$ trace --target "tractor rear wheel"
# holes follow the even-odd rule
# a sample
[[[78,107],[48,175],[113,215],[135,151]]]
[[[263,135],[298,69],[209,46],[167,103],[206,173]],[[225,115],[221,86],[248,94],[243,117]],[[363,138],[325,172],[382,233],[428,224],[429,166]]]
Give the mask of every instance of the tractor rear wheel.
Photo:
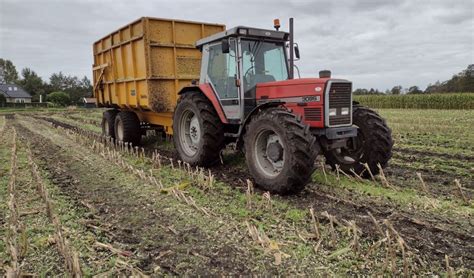
[[[132,143],[134,145],[138,145],[140,144],[142,132],[141,133],[140,121],[138,117],[134,112],[128,111],[121,111],[116,115],[115,120],[115,138],[119,141]]]
[[[119,111],[115,110],[108,110],[103,113],[102,124],[101,122],[102,130],[102,134],[104,135],[115,139],[115,118]]]
[[[387,125],[384,119],[373,110],[362,106],[353,106],[353,124],[358,126],[358,134],[355,140],[355,145],[351,142],[347,148],[341,148],[332,150],[325,153],[326,161],[334,170],[337,166],[342,170],[348,174],[353,174],[352,171],[357,174],[365,178],[369,178],[370,174],[367,170],[365,164],[366,162],[372,174],[375,175],[379,173],[379,163],[382,168],[386,167],[388,162],[392,155],[392,150],[393,142],[391,134],[391,130]]]
[[[224,130],[223,125],[214,108],[210,101],[200,92],[189,92],[181,96],[178,102],[173,119],[173,135],[174,144],[182,160],[194,166],[195,165],[209,166],[218,162],[221,149],[224,147]]]
[[[286,109],[281,107],[274,107],[263,111],[254,116],[246,129],[244,139],[246,160],[250,173],[253,177],[257,185],[266,190],[277,193],[282,194],[294,193],[302,190],[308,182],[314,169],[314,162],[316,157],[320,151],[320,147],[316,139],[311,133],[308,126],[303,123],[301,119],[297,117]]]

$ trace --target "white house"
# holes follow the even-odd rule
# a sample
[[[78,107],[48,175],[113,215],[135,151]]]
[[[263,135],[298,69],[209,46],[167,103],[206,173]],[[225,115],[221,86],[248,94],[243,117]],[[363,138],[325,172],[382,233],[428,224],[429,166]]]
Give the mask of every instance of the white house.
[[[20,86],[13,84],[0,84],[0,94],[1,94],[6,98],[6,102],[9,103],[31,103],[32,96],[22,88]]]

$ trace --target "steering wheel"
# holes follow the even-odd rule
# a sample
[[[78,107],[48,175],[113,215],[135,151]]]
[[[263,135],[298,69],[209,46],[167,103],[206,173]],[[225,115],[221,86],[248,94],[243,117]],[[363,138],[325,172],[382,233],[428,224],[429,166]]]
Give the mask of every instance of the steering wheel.
[[[248,81],[246,82],[248,85],[249,81],[249,77],[246,77],[250,74],[250,70],[254,69],[254,66],[252,66],[245,72],[244,77],[245,81]]]
[[[245,72],[244,77],[246,79],[247,79],[247,75],[250,73],[250,69],[251,71],[254,67],[255,69],[255,66],[252,66]]]

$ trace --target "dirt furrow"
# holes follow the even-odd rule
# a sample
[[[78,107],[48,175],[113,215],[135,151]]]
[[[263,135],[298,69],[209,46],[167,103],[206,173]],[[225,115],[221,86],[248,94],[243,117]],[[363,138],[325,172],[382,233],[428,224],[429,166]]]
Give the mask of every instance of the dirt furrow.
[[[94,212],[92,217],[104,227],[114,243],[131,254],[131,259],[135,261],[138,268],[151,273],[156,269],[160,272],[174,275],[185,274],[190,271],[195,274],[238,273],[249,273],[256,263],[251,258],[252,248],[246,245],[245,241],[237,242],[229,239],[236,235],[232,228],[213,223],[197,223],[198,219],[184,213],[190,209],[185,206],[178,209],[168,195],[164,195],[158,200],[149,198],[130,189],[130,185],[138,187],[142,186],[137,179],[123,176],[119,172],[120,170],[112,166],[108,166],[106,161],[100,161],[101,168],[92,170],[88,165],[72,157],[64,148],[20,125],[16,125],[20,133],[31,141],[34,157],[41,162],[43,169],[51,175],[51,179],[63,192],[76,200],[77,204],[87,203]],[[206,225],[210,230],[203,230],[201,225]]]
[[[293,207],[304,208],[314,207],[317,211],[326,211],[340,219],[356,219],[357,224],[362,230],[365,238],[378,238],[377,232],[373,222],[368,215],[369,211],[380,223],[388,219],[393,225],[411,248],[427,262],[435,260],[442,264],[446,254],[452,259],[452,266],[474,265],[474,248],[473,223],[467,222],[465,227],[457,227],[455,222],[445,218],[428,213],[401,208],[389,202],[371,201],[365,198],[354,196],[351,201],[337,196],[332,192],[321,192],[316,184],[312,184],[303,192],[294,196],[284,196]],[[232,186],[239,187],[246,187],[246,181],[250,176],[245,169],[224,161],[224,165],[218,165],[212,168],[218,179]],[[64,128],[77,129],[78,127],[49,118],[42,119]],[[159,149],[160,152],[176,159],[176,154],[172,151]],[[389,168],[388,172],[398,168]],[[236,160],[233,156],[230,160]]]

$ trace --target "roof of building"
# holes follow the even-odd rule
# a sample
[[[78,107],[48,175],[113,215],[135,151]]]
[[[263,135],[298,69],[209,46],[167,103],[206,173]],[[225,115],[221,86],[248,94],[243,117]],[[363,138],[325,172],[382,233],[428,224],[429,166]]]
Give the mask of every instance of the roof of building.
[[[96,98],[85,98],[84,96],[83,101],[85,103],[94,103],[95,105],[96,101]]]
[[[0,84],[0,93],[2,93],[5,97],[10,98],[31,98],[31,95],[22,88],[19,86],[15,84]]]

